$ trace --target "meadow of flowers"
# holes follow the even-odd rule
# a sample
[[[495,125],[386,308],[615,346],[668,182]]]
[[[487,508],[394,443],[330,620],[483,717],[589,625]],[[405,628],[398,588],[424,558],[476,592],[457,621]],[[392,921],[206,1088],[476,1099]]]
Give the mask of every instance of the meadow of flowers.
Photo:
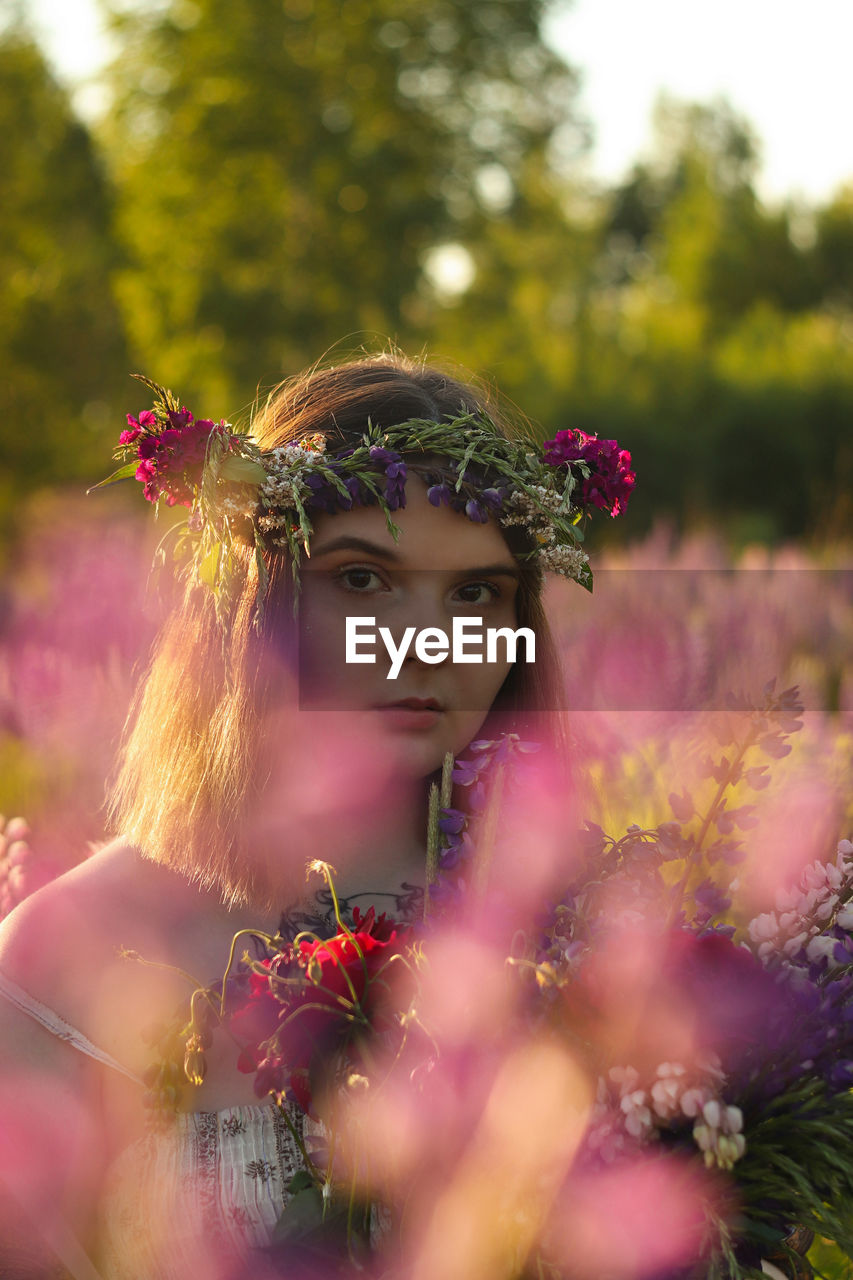
[[[411,937],[376,919],[358,920],[335,941],[306,938],[293,950],[271,937],[238,1009],[208,999],[208,1017],[188,1021],[151,1081],[199,1082],[211,1021],[230,1020],[260,1094],[299,1104],[317,1127],[299,1187],[300,1227],[284,1224],[275,1250],[251,1274],[288,1274],[296,1256],[306,1275],[393,1274],[412,1280],[533,1277],[624,1278],[790,1274],[815,1234],[810,1261],[828,1275],[849,1275],[844,1256],[821,1242],[853,1240],[853,1163],[835,1148],[853,1149],[853,559],[849,549],[749,548],[734,557],[711,533],[677,539],[661,527],[644,543],[594,559],[595,594],[556,580],[548,589],[548,611],[564,658],[576,775],[569,786],[546,756],[515,744],[484,744],[455,766],[453,798],[442,796],[431,928]],[[109,507],[96,514],[47,500],[34,509],[5,586],[0,644],[0,914],[102,841],[104,782],[161,607],[147,577],[152,548],[147,533]],[[380,1265],[354,1247],[354,1223],[378,1236],[371,1201],[405,1221],[405,1230]],[[340,1049],[331,1092],[311,1070],[313,1045]],[[277,1038],[284,1024],[305,1028],[295,1073]],[[324,1215],[337,1226],[335,1257],[317,1242]],[[508,786],[513,754],[527,785]],[[501,777],[500,809],[487,781]]]

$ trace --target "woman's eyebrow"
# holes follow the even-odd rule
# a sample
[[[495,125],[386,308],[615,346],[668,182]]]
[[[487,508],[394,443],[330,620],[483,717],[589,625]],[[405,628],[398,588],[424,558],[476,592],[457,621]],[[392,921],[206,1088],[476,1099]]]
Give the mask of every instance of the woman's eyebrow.
[[[397,562],[401,561],[399,554],[386,545],[373,542],[367,539],[350,535],[341,535],[320,546],[313,548],[311,554],[313,558],[340,550],[351,550]]]
[[[458,572],[458,576],[483,576],[487,575],[494,576],[501,575],[508,576],[516,580],[520,580],[520,572],[518,568],[502,562],[492,565],[468,567],[453,572]]]
[[[312,560],[340,550],[355,551],[386,560],[396,564],[401,562],[400,555],[386,545],[353,535],[341,535],[313,549]],[[503,562],[482,566],[465,566],[451,570],[454,575],[460,577],[471,577],[504,575],[512,578],[516,581],[520,579],[520,572],[518,568]]]

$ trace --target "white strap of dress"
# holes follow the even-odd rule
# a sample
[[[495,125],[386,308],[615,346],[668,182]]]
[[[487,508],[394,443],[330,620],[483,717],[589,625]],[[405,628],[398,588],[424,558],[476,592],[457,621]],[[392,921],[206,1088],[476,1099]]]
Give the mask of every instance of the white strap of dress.
[[[90,1040],[53,1010],[42,1003],[0,971],[0,994],[21,1011],[30,1016],[56,1037],[88,1056],[119,1072],[139,1085],[144,1086],[143,1080]]]

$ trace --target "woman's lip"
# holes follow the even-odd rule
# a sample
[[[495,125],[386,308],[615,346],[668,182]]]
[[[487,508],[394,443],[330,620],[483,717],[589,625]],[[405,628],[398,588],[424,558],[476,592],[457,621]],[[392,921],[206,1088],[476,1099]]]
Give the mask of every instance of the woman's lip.
[[[435,711],[441,713],[443,710],[442,706],[434,699],[423,699],[412,697],[388,704],[382,704],[378,709],[384,710],[401,708],[411,710],[421,711],[426,710]]]
[[[383,721],[398,729],[424,730],[432,728],[438,721],[443,713],[438,707],[429,705],[421,706],[416,706],[403,702],[404,703],[388,704],[375,708],[383,714]]]

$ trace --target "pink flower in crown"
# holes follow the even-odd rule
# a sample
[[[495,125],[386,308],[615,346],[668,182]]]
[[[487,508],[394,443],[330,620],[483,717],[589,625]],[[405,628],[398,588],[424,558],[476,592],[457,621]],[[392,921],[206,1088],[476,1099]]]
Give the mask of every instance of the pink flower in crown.
[[[631,454],[621,448],[616,440],[602,440],[577,429],[558,432],[555,438],[544,444],[544,461],[554,466],[570,466],[572,462],[582,461],[590,467],[589,477],[580,477],[578,492],[580,506],[592,504],[603,510],[608,510],[613,518],[626,510],[628,498],[635,485],[636,475],[630,468]]]
[[[225,433],[225,424],[206,419],[196,420],[186,407],[167,413],[169,425],[158,434],[156,415],[151,411],[143,411],[137,419],[128,414],[128,430],[122,432],[119,441],[120,445],[136,444],[136,454],[139,464],[134,477],[144,485],[144,497],[153,503],[163,497],[169,507],[177,504],[192,507],[194,498],[193,489],[200,481],[211,433]]]
[[[127,415],[128,428],[122,432],[119,438],[119,444],[124,445],[132,443],[147,430],[153,430],[156,426],[156,416],[150,409],[140,412],[138,420],[130,414]]]

